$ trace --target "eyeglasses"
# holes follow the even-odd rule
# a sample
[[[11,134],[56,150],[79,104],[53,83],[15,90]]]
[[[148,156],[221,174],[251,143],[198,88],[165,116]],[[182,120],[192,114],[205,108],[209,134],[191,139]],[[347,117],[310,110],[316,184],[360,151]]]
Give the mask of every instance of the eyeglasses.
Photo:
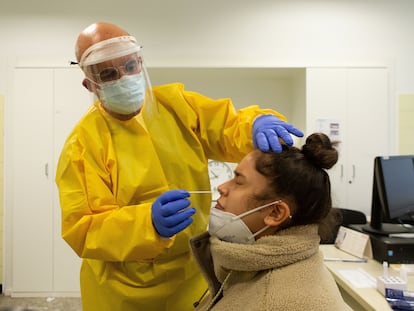
[[[109,67],[105,68],[98,73],[97,74],[91,73],[99,79],[99,82],[103,82],[102,83],[116,80],[120,78],[122,74],[121,74],[120,70],[121,70],[123,74],[130,75],[139,73],[141,70],[141,59],[131,59],[125,63],[125,65],[114,67]]]

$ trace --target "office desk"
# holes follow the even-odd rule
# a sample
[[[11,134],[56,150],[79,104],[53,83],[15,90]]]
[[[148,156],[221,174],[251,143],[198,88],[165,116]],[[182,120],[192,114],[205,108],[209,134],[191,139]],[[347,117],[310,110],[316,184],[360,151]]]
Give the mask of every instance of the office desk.
[[[375,278],[383,274],[383,268],[381,264],[374,260],[368,260],[368,262],[363,262],[359,263],[355,262],[325,262],[325,265],[332,274],[337,284],[346,303],[351,306],[355,310],[392,311],[385,298],[376,288],[356,288],[338,272],[344,269],[357,269],[361,268],[368,272],[371,276]],[[325,257],[344,258],[342,259],[356,258],[338,249],[333,245],[320,245],[320,249],[323,253]],[[408,289],[413,291],[414,285],[414,280],[412,280],[412,276],[410,276],[408,282]],[[399,272],[389,267],[389,275],[399,275]]]

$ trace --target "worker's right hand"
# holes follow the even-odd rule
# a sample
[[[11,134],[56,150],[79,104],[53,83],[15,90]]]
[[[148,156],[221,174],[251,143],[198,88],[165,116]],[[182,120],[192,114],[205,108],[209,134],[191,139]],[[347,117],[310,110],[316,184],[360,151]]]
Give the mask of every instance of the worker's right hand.
[[[193,221],[191,217],[195,212],[195,208],[186,208],[190,205],[190,201],[187,199],[190,195],[186,190],[171,190],[160,195],[152,205],[152,221],[155,228],[159,235],[163,237],[169,238],[188,227]]]

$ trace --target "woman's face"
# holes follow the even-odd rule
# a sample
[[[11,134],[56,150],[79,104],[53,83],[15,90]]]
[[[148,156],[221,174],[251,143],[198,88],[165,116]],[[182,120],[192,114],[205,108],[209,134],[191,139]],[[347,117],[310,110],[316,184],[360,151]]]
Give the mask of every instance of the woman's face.
[[[253,151],[244,157],[235,170],[235,177],[219,186],[218,188],[220,195],[215,208],[231,213],[235,215],[239,215],[258,206],[263,205],[272,201],[270,198],[267,202],[259,201],[255,197],[261,194],[268,188],[268,183],[265,177],[256,171],[255,167],[256,159],[260,151]],[[261,229],[265,226],[263,219],[266,214],[266,209],[263,209],[241,218],[253,233]]]

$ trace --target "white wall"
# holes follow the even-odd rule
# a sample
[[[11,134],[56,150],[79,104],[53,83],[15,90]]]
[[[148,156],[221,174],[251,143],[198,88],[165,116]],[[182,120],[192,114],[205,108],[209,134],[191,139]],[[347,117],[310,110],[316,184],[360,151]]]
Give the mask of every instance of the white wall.
[[[305,104],[305,83],[304,79],[305,75],[305,68],[288,68],[284,69],[262,68],[227,68],[223,69],[213,68],[159,68],[155,67],[148,70],[151,80],[153,84],[161,84],[173,82],[183,82],[188,90],[196,91],[206,95],[212,98],[231,98],[236,109],[255,104],[268,108],[274,109],[283,114],[289,117],[289,121],[294,113],[293,109],[296,105],[297,100],[295,100],[298,95],[302,95],[301,102]],[[305,121],[301,120],[301,127],[305,125]],[[302,104],[302,116],[305,110]]]
[[[414,154],[414,139],[413,141],[414,133],[414,94],[402,94],[399,98],[399,135],[398,154]]]
[[[70,1],[40,0],[36,1],[16,0],[12,1],[0,0],[0,93],[7,93],[5,88],[7,76],[4,64],[17,60],[51,59],[58,64],[66,65],[68,60],[73,58],[73,48],[77,35],[85,26],[97,20],[104,20],[116,23],[129,30],[144,46],[147,66],[254,66],[324,65],[388,63],[395,67],[395,93],[414,93],[414,41],[412,36],[414,27],[414,0],[324,0],[262,0],[258,1],[244,0],[178,0],[174,1],[156,0],[135,1],[121,0],[114,2],[96,1]]]

